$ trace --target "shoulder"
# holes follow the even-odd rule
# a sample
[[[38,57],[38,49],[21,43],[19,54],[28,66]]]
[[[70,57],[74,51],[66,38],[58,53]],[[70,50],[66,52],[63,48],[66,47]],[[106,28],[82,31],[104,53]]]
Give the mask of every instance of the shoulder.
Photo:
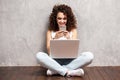
[[[49,30],[48,29],[47,34],[51,34],[51,32],[53,31]]]
[[[72,29],[71,31],[72,33],[76,33],[77,31],[76,27],[75,29]]]
[[[48,29],[47,34],[55,34],[56,32],[49,30]]]
[[[50,36],[51,35],[51,31],[49,29],[47,32],[47,36]]]
[[[49,36],[54,37],[56,33],[56,32],[49,30],[47,32],[47,36]]]

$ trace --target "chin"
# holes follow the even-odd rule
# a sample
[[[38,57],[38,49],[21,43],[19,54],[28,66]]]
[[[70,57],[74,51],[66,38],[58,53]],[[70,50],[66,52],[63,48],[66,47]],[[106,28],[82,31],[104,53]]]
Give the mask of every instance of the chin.
[[[59,25],[62,26],[67,26],[65,25]]]

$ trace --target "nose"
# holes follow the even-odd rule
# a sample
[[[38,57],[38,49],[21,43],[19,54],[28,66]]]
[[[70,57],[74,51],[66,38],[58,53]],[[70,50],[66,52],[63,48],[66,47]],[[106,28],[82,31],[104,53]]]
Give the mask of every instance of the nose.
[[[62,22],[64,22],[63,18],[61,21]]]

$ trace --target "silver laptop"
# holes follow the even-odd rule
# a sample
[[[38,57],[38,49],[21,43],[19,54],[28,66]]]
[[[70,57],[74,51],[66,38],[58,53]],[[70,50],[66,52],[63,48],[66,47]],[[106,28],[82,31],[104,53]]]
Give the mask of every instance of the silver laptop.
[[[50,51],[50,56],[53,58],[76,58],[78,55],[79,44],[79,40],[78,39],[76,40],[50,40],[50,49],[51,53]]]

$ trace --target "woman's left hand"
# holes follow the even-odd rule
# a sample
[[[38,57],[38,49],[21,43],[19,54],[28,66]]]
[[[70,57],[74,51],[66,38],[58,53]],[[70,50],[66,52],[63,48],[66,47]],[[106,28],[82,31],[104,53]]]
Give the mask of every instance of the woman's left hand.
[[[68,31],[64,31],[64,37],[67,37],[65,38],[70,39],[70,33]]]

